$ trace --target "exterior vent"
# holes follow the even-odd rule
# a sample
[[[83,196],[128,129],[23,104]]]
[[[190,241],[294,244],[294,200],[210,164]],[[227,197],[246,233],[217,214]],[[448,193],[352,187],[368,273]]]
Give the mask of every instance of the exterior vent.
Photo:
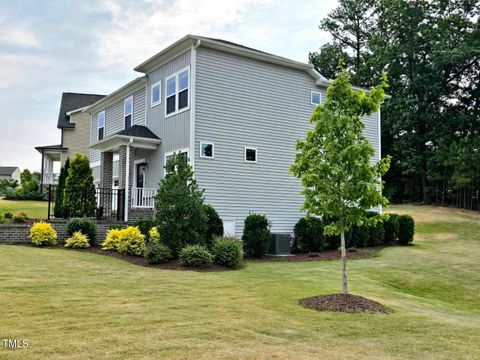
[[[289,234],[272,234],[272,237],[269,249],[268,254],[275,255],[289,255],[291,252],[290,245],[291,239],[291,235]]]

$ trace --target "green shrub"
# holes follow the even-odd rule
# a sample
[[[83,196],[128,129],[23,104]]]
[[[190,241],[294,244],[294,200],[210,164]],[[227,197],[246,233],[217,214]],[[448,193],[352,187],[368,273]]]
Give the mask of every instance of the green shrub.
[[[145,242],[145,237],[140,231],[138,227],[130,226],[125,229],[120,230],[118,241],[117,249],[120,253],[128,255],[135,255],[139,256],[144,254],[146,245]]]
[[[149,239],[149,233],[152,228],[152,227],[156,226],[154,219],[150,218],[144,218],[137,220],[134,224],[134,226],[138,227],[141,233],[145,236],[145,239],[148,243]]]
[[[322,219],[315,217],[302,217],[296,224],[294,228],[294,247],[298,248],[303,252],[319,252],[325,248],[324,225]]]
[[[6,219],[5,219],[4,215],[0,215],[0,224],[5,224],[6,223]]]
[[[188,245],[181,250],[179,256],[180,262],[185,266],[197,268],[201,268],[206,267],[211,264],[213,260],[211,254],[205,247],[198,245]]]
[[[4,218],[7,219],[11,219],[13,218],[13,214],[11,212],[7,212],[4,214]]]
[[[413,241],[415,229],[415,225],[414,220],[411,216],[407,215],[400,215],[398,218],[399,224],[399,228],[398,243],[402,245],[407,245],[411,243]]]
[[[173,258],[171,251],[166,245],[159,243],[150,243],[147,247],[145,252],[145,256],[147,260],[150,264],[156,264],[164,262],[167,262]]]
[[[123,229],[112,228],[107,232],[105,241],[102,244],[102,250],[109,251],[115,251],[117,250],[121,234]]]
[[[399,215],[395,214],[388,214],[388,219],[383,222],[385,232],[384,241],[385,245],[393,244],[398,240],[399,232]]]
[[[250,213],[245,220],[244,225],[244,230],[242,238],[244,251],[247,256],[260,258],[265,254],[269,247],[271,239],[271,233],[270,233],[268,220],[265,215]]]
[[[65,182],[68,175],[68,171],[70,166],[70,161],[68,157],[63,167],[61,168],[58,183],[56,190],[55,196],[54,213],[55,218],[64,218],[68,217],[68,215],[64,208],[64,198]]]
[[[206,219],[207,224],[206,233],[205,237],[207,248],[211,249],[213,245],[214,239],[219,236],[223,236],[224,229],[223,228],[223,222],[214,208],[211,205],[205,204],[203,206],[207,220]]]
[[[212,249],[212,253],[214,260],[216,263],[227,267],[234,268],[238,267],[241,263],[243,256],[242,246],[239,240],[235,238],[231,237],[219,237],[215,238]]]
[[[76,154],[74,158],[70,160],[68,174],[65,180],[65,187],[63,195],[63,211],[71,217],[92,217],[96,216],[97,205],[96,197],[96,193],[92,171],[89,160],[85,155]],[[93,243],[93,239],[89,236],[90,241]]]
[[[351,237],[350,246],[359,247],[359,248],[367,246],[367,245],[369,241],[369,227],[365,224],[364,224],[360,226],[354,225],[351,231]]]
[[[24,212],[20,212],[13,215],[12,219],[13,223],[26,223],[28,219],[28,215]]]
[[[373,223],[368,226],[369,231],[368,246],[376,246],[381,245],[384,241],[385,232],[382,219],[377,221],[378,222]]]
[[[39,223],[34,223],[30,229],[30,233],[29,236],[33,244],[37,246],[54,246],[57,241],[57,234],[51,224],[43,222],[37,222]]]
[[[68,239],[66,241],[64,246],[68,248],[74,248],[78,249],[82,248],[86,248],[90,247],[89,240],[87,236],[83,234],[79,231],[77,231]]]
[[[116,229],[120,230],[124,228],[121,224],[110,224],[108,229],[110,230],[115,229]]]
[[[76,218],[70,220],[67,224],[67,232],[68,236],[72,236],[76,232],[80,231],[80,232],[88,237],[90,245],[94,246],[97,233],[96,225],[91,221],[85,218]]]

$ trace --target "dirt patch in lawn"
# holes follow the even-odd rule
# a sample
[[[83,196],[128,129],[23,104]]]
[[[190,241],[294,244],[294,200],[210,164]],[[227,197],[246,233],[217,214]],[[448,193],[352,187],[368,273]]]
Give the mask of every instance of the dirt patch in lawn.
[[[102,247],[94,246],[87,249],[84,249],[80,251],[93,253],[106,256],[111,256],[128,262],[136,265],[140,266],[170,270],[192,271],[209,272],[228,271],[232,269],[218,265],[219,264],[212,264],[208,267],[199,269],[195,268],[185,267],[177,260],[170,261],[166,263],[156,264],[149,264],[145,257],[139,256],[125,255],[115,251],[105,251],[100,248]]]
[[[388,313],[391,311],[379,303],[375,301],[356,295],[339,293],[335,294],[322,295],[300,300],[299,304],[304,307],[322,311],[345,312],[351,313],[360,312],[383,313]]]

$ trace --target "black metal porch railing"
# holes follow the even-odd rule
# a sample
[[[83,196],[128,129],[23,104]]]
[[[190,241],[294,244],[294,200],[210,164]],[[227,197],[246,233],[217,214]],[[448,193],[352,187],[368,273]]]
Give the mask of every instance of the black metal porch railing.
[[[90,215],[89,217],[93,219],[101,220],[124,221],[125,217],[125,189],[95,188],[95,211],[89,211]],[[54,219],[75,217],[69,215],[67,211],[55,211],[55,207],[58,185],[48,185],[47,198],[48,196],[48,219]],[[76,196],[76,203],[81,209],[91,207],[92,198],[84,192],[79,192]]]

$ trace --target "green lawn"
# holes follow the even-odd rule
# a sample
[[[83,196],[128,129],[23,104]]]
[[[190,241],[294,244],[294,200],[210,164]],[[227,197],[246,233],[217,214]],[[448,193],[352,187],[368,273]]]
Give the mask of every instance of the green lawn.
[[[10,200],[6,200],[0,197],[0,216],[8,212],[14,214],[20,212],[26,212],[29,218],[35,218],[44,219],[47,218],[48,201],[32,201],[24,200],[26,201]]]
[[[97,359],[101,358],[156,359],[165,358],[188,359],[271,359],[469,359],[480,358],[480,216],[453,210],[401,206],[393,207],[393,211],[413,214],[417,222],[416,246],[386,248],[375,257],[350,261],[348,265],[350,288],[353,293],[372,298],[393,309],[391,314],[350,314],[319,312],[299,307],[296,300],[314,295],[338,292],[340,288],[340,261],[292,263],[249,263],[240,271],[208,273],[143,268],[113,258],[70,250],[33,248],[18,246],[0,246],[0,338],[29,339],[29,349],[11,350],[0,349],[0,359]]]

